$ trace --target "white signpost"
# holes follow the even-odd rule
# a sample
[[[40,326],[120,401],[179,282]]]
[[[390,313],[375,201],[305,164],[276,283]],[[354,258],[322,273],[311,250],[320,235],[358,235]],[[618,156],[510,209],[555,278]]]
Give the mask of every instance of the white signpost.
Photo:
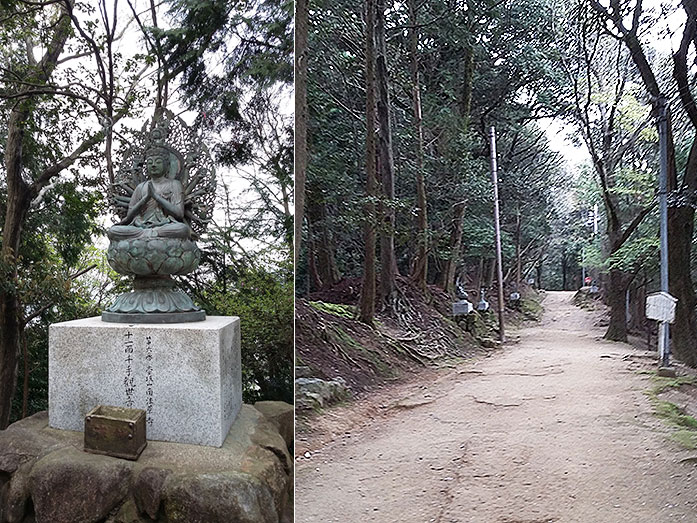
[[[675,318],[675,312],[678,299],[666,292],[665,291],[649,294],[646,299],[646,317],[661,322],[673,323]]]
[[[466,300],[460,300],[452,304],[452,312],[453,316],[466,315],[470,314],[473,310],[473,304]]]
[[[661,291],[662,292],[653,293],[647,296],[646,301],[646,318],[659,321],[659,328],[658,345],[659,357],[663,360],[667,335],[664,333],[668,323],[673,323],[675,319],[675,312],[678,299],[674,297],[667,292]]]

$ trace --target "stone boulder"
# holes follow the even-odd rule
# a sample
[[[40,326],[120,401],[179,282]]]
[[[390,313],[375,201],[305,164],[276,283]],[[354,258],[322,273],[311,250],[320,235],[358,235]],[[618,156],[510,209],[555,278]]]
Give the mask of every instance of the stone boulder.
[[[295,366],[295,378],[309,378],[313,377],[313,372],[311,368],[307,366],[306,366],[299,365]]]
[[[125,498],[128,493],[132,464],[127,461],[115,458],[107,459],[101,456],[86,453],[72,446],[68,446],[53,452],[38,460],[29,471],[29,493],[34,506],[37,522],[99,521],[103,519]]]
[[[474,312],[467,315],[464,320],[465,330],[470,333],[473,337],[478,338],[486,337],[490,333],[490,329],[485,320],[486,313]]]
[[[155,441],[150,441],[138,460],[132,461],[84,453],[82,433],[49,428],[46,413],[40,413],[12,425],[0,433],[0,523],[73,523],[77,522],[140,523],[155,521],[170,522],[207,522],[274,523],[292,521],[292,461],[285,441],[272,421],[254,407],[244,405],[221,448]],[[282,406],[275,406],[276,412],[283,410]]]
[[[287,403],[279,401],[258,401],[253,406],[259,411],[273,424],[284,439],[288,448],[292,448],[294,439],[294,406]]]
[[[345,400],[351,396],[350,392],[343,378],[338,377],[331,380],[323,380],[319,378],[300,378],[295,380],[296,402],[296,407],[300,409],[314,409],[321,408],[330,404]]]

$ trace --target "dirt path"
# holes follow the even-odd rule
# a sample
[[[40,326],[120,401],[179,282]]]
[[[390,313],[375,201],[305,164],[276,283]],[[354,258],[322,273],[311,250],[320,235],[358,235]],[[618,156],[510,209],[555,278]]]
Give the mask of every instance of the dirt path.
[[[544,303],[546,311],[542,324],[519,331],[520,341],[492,357],[467,366],[447,380],[427,386],[419,396],[407,399],[399,413],[337,440],[296,463],[296,522],[484,522],[529,523],[554,521],[592,523],[697,521],[697,471],[693,463],[680,460],[697,453],[682,450],[667,438],[671,430],[651,413],[651,405],[643,392],[651,386],[648,376],[637,373],[631,362],[643,354],[627,345],[601,341],[602,329],[595,328],[590,314],[570,304],[571,293],[550,292]]]

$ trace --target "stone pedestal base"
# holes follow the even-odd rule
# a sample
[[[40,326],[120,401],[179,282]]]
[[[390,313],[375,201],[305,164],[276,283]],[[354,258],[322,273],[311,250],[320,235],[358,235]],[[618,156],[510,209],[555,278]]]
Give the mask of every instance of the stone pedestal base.
[[[113,523],[144,523],[156,521],[221,523],[226,522],[267,523],[292,523],[293,463],[283,439],[273,425],[258,411],[247,405],[243,405],[222,447],[218,448],[163,442],[150,442],[136,462],[86,453],[81,450],[83,439],[81,433],[48,428],[45,412],[19,421],[0,433],[0,521],[23,523],[66,523],[107,521]],[[286,410],[292,411],[292,406],[286,404]]]
[[[145,409],[147,414],[147,439],[221,447],[241,405],[240,318],[209,316],[205,321],[164,325],[105,323],[98,317],[53,324],[49,331],[49,423],[52,428],[83,431],[85,414],[98,404]]]

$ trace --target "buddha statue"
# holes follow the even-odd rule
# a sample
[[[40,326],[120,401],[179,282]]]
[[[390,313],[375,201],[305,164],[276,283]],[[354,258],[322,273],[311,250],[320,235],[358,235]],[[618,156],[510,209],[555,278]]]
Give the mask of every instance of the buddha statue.
[[[121,274],[134,277],[132,291],[121,294],[102,314],[102,321],[136,323],[169,323],[205,320],[205,312],[196,307],[191,298],[177,288],[172,276],[188,274],[197,268],[201,254],[195,241],[205,229],[211,217],[215,194],[215,172],[210,154],[194,130],[166,109],[155,117],[148,133],[146,123],[141,134],[141,140],[135,142],[126,153],[112,189],[112,198],[115,210],[120,220],[106,232],[110,242],[107,252],[107,261],[114,270]]]
[[[107,235],[111,241],[140,238],[180,238],[189,239],[191,235],[191,228],[185,221],[184,190],[180,181],[176,179],[170,179],[166,175],[170,170],[171,159],[169,151],[163,147],[153,146],[147,152],[145,166],[149,179],[139,183],[131,196],[126,217],[108,230]]]

